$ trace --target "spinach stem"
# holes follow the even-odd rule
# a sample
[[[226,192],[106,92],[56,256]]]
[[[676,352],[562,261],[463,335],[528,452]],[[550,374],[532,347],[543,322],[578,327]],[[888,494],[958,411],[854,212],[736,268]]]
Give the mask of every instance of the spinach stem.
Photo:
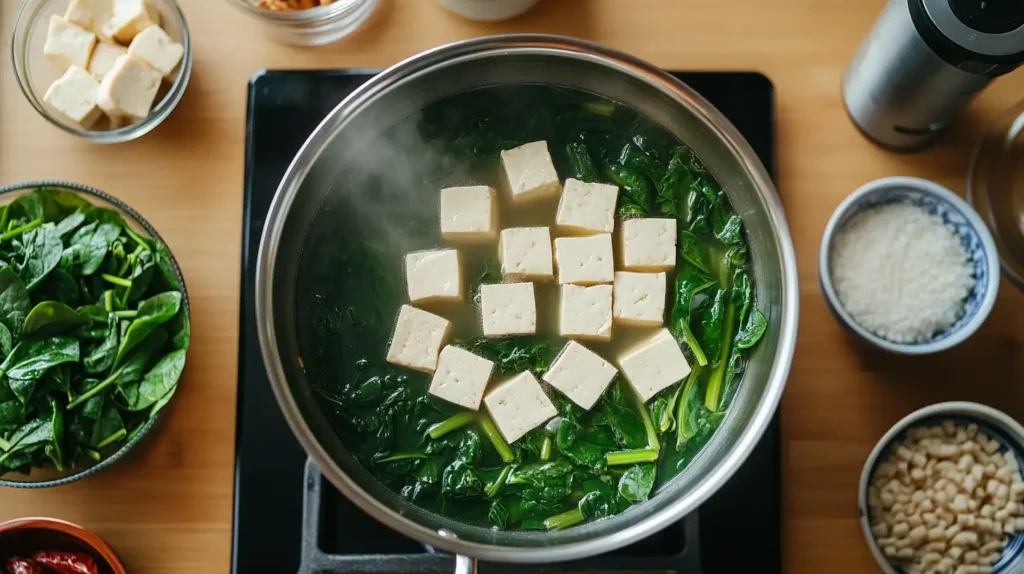
[[[43,222],[43,218],[39,218],[31,222],[10,230],[0,235],[0,242],[5,241],[40,226]]]
[[[658,452],[660,449],[660,442],[658,438],[657,433],[646,406],[638,394],[634,393],[634,398],[646,431],[648,440],[648,445],[649,449]]]
[[[119,277],[105,273],[101,274],[101,276],[104,280],[108,282],[122,287],[129,288],[132,286],[132,281],[130,280]]]
[[[401,460],[419,458],[427,458],[427,455],[420,453],[401,453],[379,459],[374,461],[374,463],[384,463],[396,461]]]
[[[114,312],[113,305],[113,292],[109,290],[105,291],[103,295],[104,307],[108,312]]]
[[[10,211],[9,209],[9,205],[3,207],[2,217],[0,215],[0,229],[4,229],[8,227]]]
[[[128,435],[128,440],[131,440],[137,436],[145,426],[148,422],[148,420],[142,422],[135,427]]]
[[[583,521],[584,517],[582,513],[579,509],[574,509],[550,517],[544,520],[544,526],[549,530],[565,528],[579,523]]]
[[[513,461],[515,457],[509,445],[494,424],[490,417],[486,414],[480,413],[478,422],[481,428],[490,440],[498,453],[504,462],[509,463]]]
[[[735,304],[731,302],[727,305],[726,311],[724,331],[719,363],[711,373],[708,384],[705,399],[705,407],[712,412],[717,412],[721,407],[721,393],[725,372],[728,366],[735,329]]]
[[[120,374],[120,372],[126,367],[122,366],[112,373],[109,377],[76,398],[67,405],[67,410],[72,410],[83,403],[101,392],[116,381]]]
[[[437,439],[472,422],[476,419],[476,413],[470,412],[461,412],[445,420],[429,427],[427,433],[431,439]]]
[[[8,442],[2,438],[0,438],[0,451],[4,451],[5,452],[9,450],[11,446],[9,442]]]
[[[639,449],[611,452],[606,455],[606,462],[608,466],[622,465],[646,462],[653,462],[657,460],[659,455],[657,450],[649,449]]]
[[[134,319],[138,314],[138,310],[127,310],[123,311],[118,311],[112,312],[116,317],[120,319]]]
[[[504,484],[512,470],[512,466],[510,465],[504,467],[494,482],[486,487],[485,492],[489,498],[494,498],[498,493]]]
[[[552,442],[550,436],[546,436],[543,441],[542,446],[540,450],[540,457],[542,461],[548,461],[551,456],[552,446]]]
[[[122,428],[101,441],[96,446],[97,449],[101,449],[123,438],[127,435],[127,431],[123,428]]]
[[[685,383],[685,388],[680,399],[677,415],[677,437],[676,446],[677,450],[681,449],[684,443],[695,434],[695,431],[689,423],[688,409],[702,369],[697,365],[691,372]]]
[[[149,247],[146,243],[145,240],[128,225],[123,226],[124,231],[128,234],[131,239],[135,241],[138,247],[140,247],[146,251],[149,251]]]
[[[87,448],[82,448],[82,451],[91,459],[97,462],[101,461],[101,454],[95,450]]]

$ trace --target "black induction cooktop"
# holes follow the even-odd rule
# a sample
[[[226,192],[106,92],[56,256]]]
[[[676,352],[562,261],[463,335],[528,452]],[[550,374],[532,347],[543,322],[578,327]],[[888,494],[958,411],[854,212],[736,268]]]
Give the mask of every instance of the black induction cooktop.
[[[371,70],[337,71],[269,71],[256,74],[248,85],[244,211],[232,572],[236,574],[287,573],[423,573],[452,571],[453,559],[387,529],[355,507],[318,474],[291,433],[274,399],[258,347],[254,303],[255,269],[259,242],[271,200],[289,163],[314,128],[349,93],[375,74]],[[696,512],[659,533],[623,549],[588,560],[537,567],[480,564],[481,573],[653,572],[689,574],[781,573],[780,508],[780,438],[777,418],[740,471]],[[770,81],[757,73],[673,73],[722,110],[745,137],[774,175],[774,93]]]

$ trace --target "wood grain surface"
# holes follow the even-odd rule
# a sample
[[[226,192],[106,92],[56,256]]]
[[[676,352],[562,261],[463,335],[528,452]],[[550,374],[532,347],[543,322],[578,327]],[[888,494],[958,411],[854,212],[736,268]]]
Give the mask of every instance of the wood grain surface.
[[[111,192],[139,210],[160,230],[183,266],[193,303],[193,342],[183,383],[164,426],[147,448],[99,475],[69,486],[38,492],[0,490],[0,520],[29,515],[56,516],[93,528],[116,548],[131,571],[140,573],[227,572],[230,556],[246,83],[262,68],[384,67],[427,48],[467,37],[506,32],[551,32],[599,41],[675,70],[759,70],[773,81],[777,91],[779,187],[787,211],[800,265],[801,311],[799,343],[783,405],[784,461],[784,571],[806,574],[877,571],[861,537],[855,515],[856,484],[863,461],[876,440],[896,419],[935,400],[976,399],[1024,418],[1024,360],[1021,294],[1004,280],[993,315],[978,334],[960,348],[940,356],[904,360],[864,350],[847,337],[825,309],[817,283],[816,258],[824,225],[836,205],[857,186],[880,176],[913,175],[933,179],[962,194],[971,153],[985,124],[1024,93],[1024,71],[1000,79],[969,108],[967,115],[937,147],[916,155],[895,155],[876,148],[862,138],[845,116],[839,93],[840,73],[882,6],[882,0],[544,0],[524,17],[501,24],[476,24],[447,13],[433,0],[385,0],[369,26],[341,43],[317,50],[285,47],[264,40],[256,24],[221,0],[181,0],[194,40],[194,74],[181,105],[163,125],[139,141],[115,146],[96,146],[60,132],[38,116],[19,92],[8,57],[0,57],[0,184],[44,178],[74,180]],[[2,49],[7,50],[19,1],[1,0]]]

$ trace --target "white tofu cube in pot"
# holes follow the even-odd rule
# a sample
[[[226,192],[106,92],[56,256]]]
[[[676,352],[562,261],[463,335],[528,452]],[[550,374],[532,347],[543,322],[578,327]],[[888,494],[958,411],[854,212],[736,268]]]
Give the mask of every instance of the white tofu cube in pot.
[[[534,376],[528,371],[519,374],[495,388],[485,397],[484,402],[500,432],[509,443],[513,443],[529,431],[541,425],[557,415],[557,410]]]
[[[88,70],[97,81],[101,81],[113,68],[118,58],[127,54],[127,48],[111,42],[98,42],[95,47],[92,57],[89,64]]]
[[[71,66],[65,73],[48,88],[43,97],[43,101],[55,109],[72,122],[84,129],[90,129],[103,114],[97,103],[97,99],[99,88],[99,82],[81,67]]]
[[[104,25],[103,32],[106,36],[111,37],[124,44],[130,44],[137,35],[148,27],[160,25],[160,14],[153,4],[148,0],[114,0],[112,17]]]
[[[552,364],[550,368],[543,376],[543,380],[562,393],[583,409],[591,409],[617,374],[617,369],[602,357],[575,341],[569,341]]]
[[[568,237],[556,238],[554,242],[554,252],[558,275],[558,282],[562,284],[574,283],[584,285],[602,283],[612,283],[614,276],[614,260],[612,246],[611,234],[600,234],[588,237]]]
[[[627,220],[621,223],[622,265],[626,270],[637,271],[666,271],[674,268],[676,261],[676,219],[641,218]]]
[[[405,256],[405,270],[407,289],[410,301],[414,303],[433,300],[459,300],[463,298],[463,293],[459,251],[453,249],[412,252]]]
[[[450,333],[451,325],[447,319],[408,305],[403,305],[396,322],[395,331],[388,350],[386,360],[391,363],[424,372],[433,372],[437,366],[439,351]]]
[[[104,33],[104,26],[111,17],[113,12],[113,0],[72,0],[68,6],[64,16],[66,21],[77,25],[96,34],[101,40],[108,41],[112,39]]]
[[[550,230],[546,227],[520,227],[501,230],[499,245],[499,255],[503,276],[514,278],[547,279],[553,277],[552,248]]]
[[[59,16],[52,15],[49,22],[48,31],[43,50],[44,56],[51,62],[64,70],[72,66],[77,66],[84,69],[88,67],[97,38],[95,34],[75,24],[67,22]]]
[[[614,282],[614,293],[613,316],[615,320],[627,325],[650,326],[663,326],[666,301],[667,275],[663,272],[652,273],[624,272],[620,271],[615,273]]]
[[[508,181],[511,197],[514,202],[525,202],[557,198],[561,189],[560,182],[545,141],[538,141],[500,152],[503,168]]]
[[[615,210],[619,190],[617,186],[598,183],[589,183],[570,178],[566,180],[556,215],[556,225],[565,233],[580,234],[610,233],[614,230]]]
[[[668,329],[662,328],[655,334],[624,353],[618,360],[619,365],[628,382],[645,402],[662,390],[684,379],[691,370],[678,344]]]
[[[480,303],[483,334],[487,337],[496,337],[510,335],[532,334],[536,332],[537,317],[534,285],[531,283],[486,284],[480,287]]]
[[[560,335],[567,337],[609,341],[612,335],[612,308],[613,290],[612,285],[604,285],[584,286],[569,284],[561,286],[560,309]]]
[[[144,61],[157,70],[169,81],[173,81],[178,65],[181,61],[184,53],[184,47],[179,43],[175,41],[159,26],[149,26],[137,34],[128,47],[128,53]]]
[[[478,410],[494,366],[494,363],[459,347],[448,345],[441,350],[436,368],[428,390],[430,394],[457,405],[474,410]]]
[[[114,121],[131,123],[142,119],[149,115],[161,82],[161,74],[144,62],[127,54],[117,58],[112,68],[101,81],[98,100],[100,106]]]
[[[496,192],[488,186],[465,186],[447,188],[440,190],[440,218],[442,235],[447,241],[473,243],[487,242],[498,238],[498,209]]]

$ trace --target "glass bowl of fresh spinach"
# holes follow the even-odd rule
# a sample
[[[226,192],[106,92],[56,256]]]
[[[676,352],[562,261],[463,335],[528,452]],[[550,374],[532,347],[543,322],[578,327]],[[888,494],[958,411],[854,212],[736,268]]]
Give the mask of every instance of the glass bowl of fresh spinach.
[[[0,187],[0,429],[0,485],[25,489],[56,486],[89,476],[119,460],[153,428],[177,389],[190,339],[189,303],[179,265],[152,226],[130,207],[99,190],[67,182],[39,181]]]

